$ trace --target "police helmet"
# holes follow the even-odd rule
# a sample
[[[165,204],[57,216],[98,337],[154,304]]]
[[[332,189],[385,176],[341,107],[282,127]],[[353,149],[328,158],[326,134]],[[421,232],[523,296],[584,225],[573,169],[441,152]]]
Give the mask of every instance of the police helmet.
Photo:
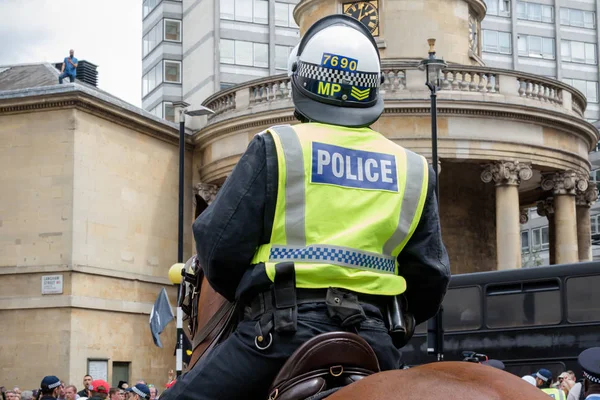
[[[298,45],[291,51],[288,63],[288,74],[291,78],[292,88],[292,96],[297,115],[305,120],[350,127],[365,127],[376,121],[383,112],[383,100],[379,94],[379,87],[383,80],[380,68],[380,57],[376,42],[367,28],[357,20],[351,17],[339,14],[324,17],[312,25],[307,31]]]

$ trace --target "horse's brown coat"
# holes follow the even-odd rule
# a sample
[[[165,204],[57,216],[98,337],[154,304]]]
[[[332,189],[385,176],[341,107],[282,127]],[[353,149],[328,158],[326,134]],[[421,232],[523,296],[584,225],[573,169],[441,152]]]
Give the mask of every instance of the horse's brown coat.
[[[372,375],[342,389],[327,398],[327,400],[395,400],[456,400],[548,400],[549,396],[540,390],[516,376],[493,367],[467,362],[437,362],[403,370],[386,371]]]

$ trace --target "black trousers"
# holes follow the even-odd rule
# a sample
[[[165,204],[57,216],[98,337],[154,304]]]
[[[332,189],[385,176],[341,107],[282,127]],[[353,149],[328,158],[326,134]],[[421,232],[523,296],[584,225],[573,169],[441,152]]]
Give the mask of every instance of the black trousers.
[[[161,394],[161,400],[255,399],[264,400],[268,399],[268,390],[275,377],[285,362],[299,346],[316,335],[328,332],[345,330],[327,316],[327,308],[324,304],[303,304],[298,306],[298,315],[297,332],[292,335],[279,335],[273,331],[273,343],[267,350],[261,351],[255,347],[255,324],[258,319],[241,321],[233,335],[214,349],[190,371],[182,376],[173,387]],[[368,342],[378,356],[381,370],[398,369],[400,361],[400,353],[393,345],[380,311],[371,305],[362,304],[367,320],[354,329],[348,330],[357,333]]]

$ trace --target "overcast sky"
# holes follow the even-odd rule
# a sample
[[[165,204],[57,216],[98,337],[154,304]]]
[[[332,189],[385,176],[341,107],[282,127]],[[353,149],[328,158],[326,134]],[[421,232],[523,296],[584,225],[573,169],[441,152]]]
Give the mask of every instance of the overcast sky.
[[[137,106],[141,106],[141,60],[142,0],[0,0],[0,65],[42,62],[62,62],[71,47],[75,50],[75,57],[98,65],[98,87],[120,98]]]

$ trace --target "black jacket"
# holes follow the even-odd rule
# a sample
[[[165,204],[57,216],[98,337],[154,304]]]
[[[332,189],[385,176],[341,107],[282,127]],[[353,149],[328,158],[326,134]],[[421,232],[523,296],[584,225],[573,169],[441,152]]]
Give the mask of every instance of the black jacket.
[[[271,283],[265,272],[264,264],[250,265],[258,245],[269,243],[273,223],[277,192],[277,157],[273,138],[268,134],[255,136],[218,193],[214,201],[194,222],[193,229],[199,260],[212,287],[230,301],[241,298],[246,299],[260,291],[266,290]],[[421,220],[413,235],[398,257],[400,275],[406,279],[407,285],[406,295],[409,309],[414,315],[417,323],[424,321],[436,314],[447,289],[450,276],[448,255],[442,242],[435,188],[435,174],[430,166],[428,192]]]

